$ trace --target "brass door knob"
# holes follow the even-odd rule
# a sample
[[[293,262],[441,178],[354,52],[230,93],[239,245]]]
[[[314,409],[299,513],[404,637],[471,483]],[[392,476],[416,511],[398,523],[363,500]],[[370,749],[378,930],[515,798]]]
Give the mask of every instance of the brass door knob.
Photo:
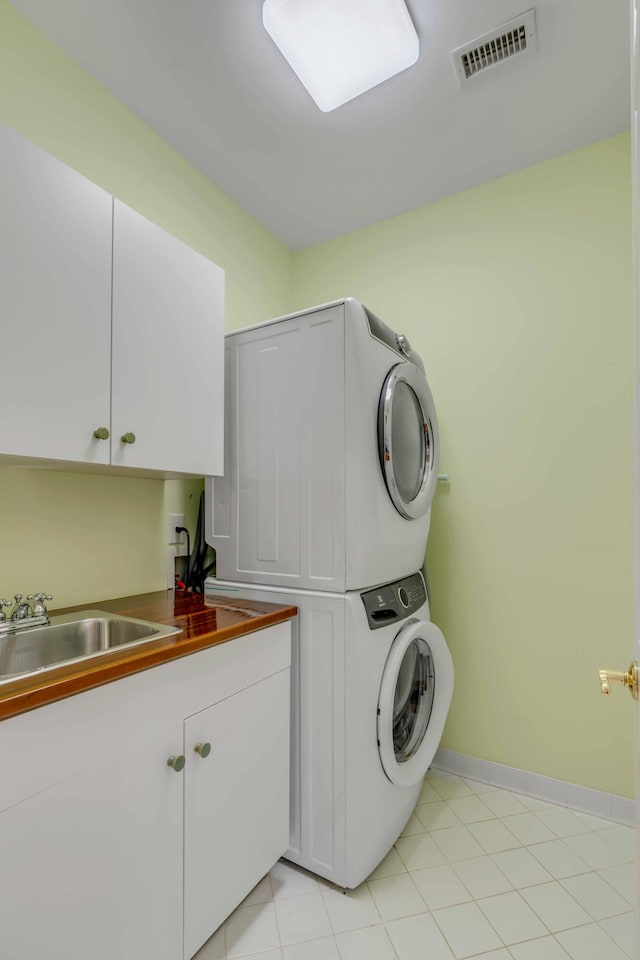
[[[635,700],[639,699],[639,677],[638,662],[634,660],[630,665],[627,671],[623,672],[607,670],[600,670],[599,673],[601,688],[601,692],[607,696],[610,692],[610,684],[619,684],[627,687]]]
[[[208,742],[204,742],[202,743],[197,743],[194,748],[194,751],[203,759],[209,756],[211,749],[211,744]]]
[[[183,770],[185,766],[186,760],[184,755],[178,755],[176,756],[170,756],[167,763],[174,771],[179,773]]]
[[[110,433],[107,427],[98,427],[93,433],[94,438],[101,440],[105,440],[109,439]]]
[[[133,444],[136,442],[136,438],[135,434],[131,432],[126,432],[121,437],[121,441],[126,444]]]

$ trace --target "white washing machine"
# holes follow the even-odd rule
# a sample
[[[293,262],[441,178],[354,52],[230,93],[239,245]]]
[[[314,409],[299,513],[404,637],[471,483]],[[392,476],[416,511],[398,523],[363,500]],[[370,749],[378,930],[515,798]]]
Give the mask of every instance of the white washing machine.
[[[207,481],[207,541],[217,550],[217,576],[229,580],[338,592],[366,587],[410,574],[423,565],[438,467],[438,430],[434,404],[421,361],[403,336],[395,333],[358,302],[348,298],[228,334],[225,339],[225,474]]]
[[[344,887],[356,887],[375,869],[401,833],[417,802],[423,778],[440,742],[453,691],[453,663],[442,632],[430,621],[424,578],[419,573],[367,591],[341,594],[290,590],[207,579],[204,596],[219,603],[220,597],[251,599],[298,606],[299,614],[292,622],[292,685],[290,843],[286,858]]]

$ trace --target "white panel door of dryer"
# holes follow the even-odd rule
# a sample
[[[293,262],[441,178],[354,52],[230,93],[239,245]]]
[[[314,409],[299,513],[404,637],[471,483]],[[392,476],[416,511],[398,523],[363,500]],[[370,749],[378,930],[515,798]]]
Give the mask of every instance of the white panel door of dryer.
[[[325,590],[343,590],[345,577],[344,518],[344,362],[343,305],[339,305],[227,337],[229,389],[228,408],[229,480],[216,485],[213,544],[217,551],[218,575],[224,578]]]
[[[235,501],[232,512],[237,528],[235,539],[237,572],[246,576],[267,571],[281,572],[296,578],[300,570],[300,547],[296,529],[289,519],[297,518],[300,510],[301,465],[297,450],[301,424],[301,403],[292,399],[301,392],[302,380],[297,359],[300,331],[288,328],[275,337],[272,332],[240,339],[230,349],[230,398],[229,415],[235,463],[231,465],[231,491]],[[220,545],[221,575],[233,578],[236,573],[233,554],[228,570],[225,564],[227,557],[226,545]]]
[[[413,363],[400,363],[393,367],[387,376],[380,399],[378,431],[380,460],[388,492],[397,511],[408,521],[422,518],[430,507],[436,487],[439,454],[438,429],[434,402],[424,372]]]
[[[444,636],[434,624],[424,621],[409,620],[394,640],[384,668],[380,690],[377,727],[380,756],[384,771],[390,781],[399,786],[411,786],[421,780],[433,759],[441,739],[453,692],[454,673],[452,660]]]

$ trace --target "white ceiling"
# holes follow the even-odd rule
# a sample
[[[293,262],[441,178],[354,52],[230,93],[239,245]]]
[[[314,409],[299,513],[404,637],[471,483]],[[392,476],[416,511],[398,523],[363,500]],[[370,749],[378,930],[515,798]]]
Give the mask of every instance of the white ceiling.
[[[406,0],[422,45],[417,65],[327,115],[316,107],[262,27],[259,0],[14,0],[13,5],[185,156],[292,249],[303,248],[625,130],[629,125],[629,0],[536,0],[539,55],[500,66],[460,90],[449,51],[528,9],[531,0]]]

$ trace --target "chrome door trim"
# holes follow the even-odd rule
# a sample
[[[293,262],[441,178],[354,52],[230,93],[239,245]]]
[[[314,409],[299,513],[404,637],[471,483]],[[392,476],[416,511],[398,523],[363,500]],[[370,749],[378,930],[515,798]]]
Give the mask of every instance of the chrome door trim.
[[[410,520],[422,518],[430,507],[438,480],[439,447],[438,428],[434,401],[424,373],[413,363],[405,362],[393,366],[385,381],[380,398],[378,426],[380,462],[386,486],[394,506],[403,517]],[[406,383],[414,393],[422,413],[424,434],[422,456],[422,481],[417,494],[412,500],[406,501],[398,490],[393,467],[392,426],[392,411],[394,390],[399,382]],[[428,462],[426,456],[427,449],[431,453]]]
[[[403,787],[409,787],[421,781],[437,750],[442,736],[452,697],[454,681],[453,662],[444,637],[441,632],[432,622],[411,617],[401,629],[392,642],[382,674],[378,696],[377,723],[376,729],[379,756],[384,773],[391,783]],[[430,707],[429,717],[420,739],[410,755],[399,761],[396,752],[394,737],[394,711],[396,690],[400,670],[407,651],[416,640],[422,641],[429,650],[433,672],[433,697]]]

